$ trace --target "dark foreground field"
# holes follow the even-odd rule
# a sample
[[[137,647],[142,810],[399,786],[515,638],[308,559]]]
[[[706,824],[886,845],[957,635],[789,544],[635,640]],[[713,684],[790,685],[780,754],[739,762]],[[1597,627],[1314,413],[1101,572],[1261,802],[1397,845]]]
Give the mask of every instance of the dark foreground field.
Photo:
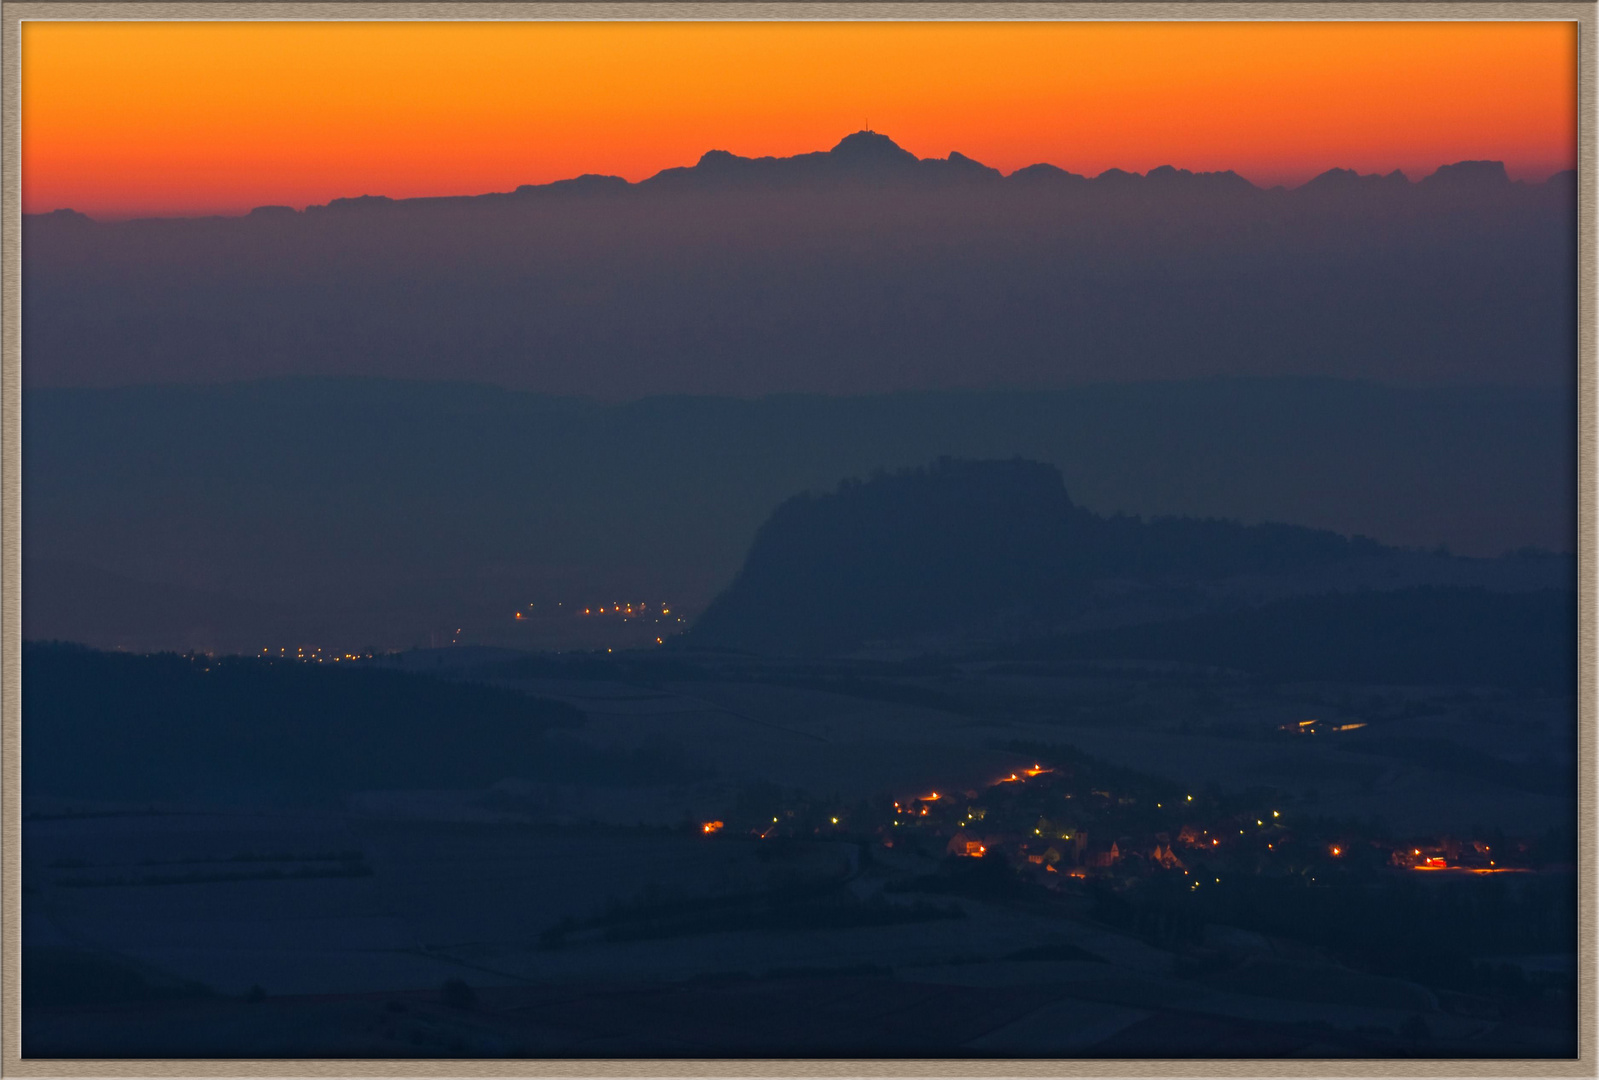
[[[1569,696],[1541,688],[1276,683],[1206,668],[1097,662],[810,663],[704,655],[543,658],[461,650],[404,655],[352,671],[284,662],[116,658],[30,646],[36,685],[110,664],[107,702],[64,692],[28,706],[35,755],[25,758],[23,1055],[34,1057],[1197,1056],[1564,1057],[1575,1049],[1574,710]],[[205,702],[215,720],[212,767],[153,769],[165,730],[145,719],[145,740],[115,744],[96,725],[137,705],[115,687],[130,672],[170,680],[163,702]],[[408,725],[458,694],[477,723],[514,732],[440,764],[453,779],[424,787],[414,770],[439,752]],[[295,716],[279,734],[361,759],[362,790],[338,791],[297,755],[250,754],[241,732],[274,725],[275,710]],[[173,737],[193,746],[192,716],[171,709]],[[334,686],[343,728],[311,708]],[[116,765],[164,789],[118,788]]]
[[[178,1004],[35,1010],[25,1019],[23,1036],[29,1057],[148,1057],[553,1058],[773,1056],[967,1058],[1057,1056],[1108,1058],[1175,1057],[1560,1057],[1575,1053],[1575,1029],[1536,1013],[1494,1020],[1429,1009],[1406,1018],[1403,1035],[1374,1024],[1355,1025],[1300,1003],[1199,992],[1189,983],[1153,979],[1119,985],[1082,965],[1037,965],[1036,981],[1006,984],[1016,973],[1004,965],[974,963],[897,975],[806,973],[709,977],[677,983],[644,982],[496,988],[476,991],[471,1005],[452,1007],[430,992],[195,1001]]]

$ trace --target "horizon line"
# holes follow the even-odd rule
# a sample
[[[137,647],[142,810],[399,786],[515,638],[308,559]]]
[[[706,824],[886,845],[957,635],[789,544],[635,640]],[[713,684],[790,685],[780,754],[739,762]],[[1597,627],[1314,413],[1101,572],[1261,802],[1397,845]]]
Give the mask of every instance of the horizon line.
[[[22,212],[22,217],[42,217],[70,212],[98,223],[159,220],[243,219],[260,209],[286,209],[298,214],[344,202],[369,199],[398,203],[450,199],[472,199],[512,194],[529,189],[546,188],[590,178],[620,181],[630,189],[640,187],[668,173],[691,171],[700,167],[711,154],[724,154],[741,161],[792,161],[803,157],[835,153],[849,139],[863,135],[876,136],[895,148],[903,150],[889,135],[866,127],[847,134],[830,149],[807,151],[786,156],[770,155],[748,156],[714,148],[702,152],[695,164],[666,166],[636,181],[614,174],[585,172],[540,183],[520,184],[506,191],[449,192],[396,196],[371,193],[334,196],[322,203],[260,203],[243,209],[170,213],[116,212],[93,214],[68,206]],[[1361,173],[1348,167],[1332,165],[1293,185],[1280,183],[1263,186],[1234,169],[1194,170],[1168,163],[1150,167],[1143,172],[1111,166],[1091,176],[1048,161],[1034,162],[1005,173],[995,169],[1001,180],[1009,180],[1030,168],[1049,167],[1093,183],[1113,174],[1142,179],[1164,169],[1195,176],[1235,176],[1258,192],[1297,191],[1325,176],[1347,172],[1360,179],[1385,179],[1398,175],[1406,184],[1418,184],[1446,168],[1475,163],[1498,165],[1509,177],[1509,167],[1503,158],[1467,158],[1441,162],[1425,175],[1415,179],[1400,166],[1386,172]],[[1538,187],[1561,175],[1577,171],[1570,167],[1558,167],[1542,174],[1542,180],[1510,179],[1511,183]],[[906,150],[917,162],[949,162],[956,156],[983,168],[992,168],[954,149],[945,157],[918,157]],[[1539,166],[1533,173],[1537,176],[1546,166]]]

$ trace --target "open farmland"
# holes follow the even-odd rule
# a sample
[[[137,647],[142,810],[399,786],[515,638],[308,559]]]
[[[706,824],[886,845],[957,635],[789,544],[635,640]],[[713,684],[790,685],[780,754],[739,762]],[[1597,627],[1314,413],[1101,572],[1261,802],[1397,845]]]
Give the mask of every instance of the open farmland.
[[[574,774],[522,775],[510,759],[482,787],[372,789],[310,804],[135,803],[30,796],[25,824],[25,946],[31,990],[24,1036],[30,1055],[204,1055],[214,1017],[247,1052],[390,1055],[853,1054],[875,1045],[922,1055],[1122,1054],[1149,1044],[1177,1054],[1560,1054],[1572,1038],[1565,967],[1532,939],[1502,943],[1450,976],[1372,961],[1336,943],[1229,924],[1206,908],[1163,908],[1161,881],[1293,882],[1294,874],[1348,876],[1326,844],[1356,845],[1383,889],[1430,882],[1410,903],[1492,885],[1503,903],[1555,906],[1570,880],[1558,840],[1536,839],[1571,814],[1569,700],[1444,688],[1268,686],[1224,674],[1088,665],[1066,672],[978,664],[798,666],[709,657],[678,667],[522,672],[497,653],[449,670],[446,687],[464,679],[581,711],[582,720],[547,733],[556,760],[585,763]],[[1484,844],[1515,845],[1513,884],[1466,882]],[[1462,982],[1459,972],[1515,969],[1520,991]],[[728,1020],[681,1033],[684,1011],[724,1010]],[[1232,827],[1258,803],[1279,814],[1260,829]]]

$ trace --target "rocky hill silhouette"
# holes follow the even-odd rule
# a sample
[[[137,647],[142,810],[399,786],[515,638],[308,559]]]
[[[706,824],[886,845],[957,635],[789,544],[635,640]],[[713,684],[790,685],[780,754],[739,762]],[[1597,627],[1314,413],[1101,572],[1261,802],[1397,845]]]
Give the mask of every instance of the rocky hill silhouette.
[[[374,380],[285,380],[205,386],[151,386],[101,390],[28,390],[23,401],[23,626],[30,637],[74,639],[101,647],[242,650],[310,643],[360,650],[427,644],[436,632],[464,627],[472,640],[526,644],[509,617],[518,604],[656,598],[692,618],[734,578],[761,523],[795,491],[830,489],[841,477],[917,466],[944,456],[971,459],[1027,458],[1059,467],[1078,506],[1098,512],[1292,522],[1402,545],[1485,556],[1530,546],[1574,551],[1575,412],[1558,392],[1497,387],[1417,389],[1325,380],[1232,380],[1101,385],[1061,391],[954,392],[863,397],[651,398],[616,406],[474,385]]]
[[[1389,592],[1427,585],[1480,585],[1490,580],[1493,560],[1468,560],[1392,548],[1361,537],[1281,524],[1246,525],[1225,520],[1099,516],[1072,503],[1057,469],[1037,462],[942,460],[929,467],[846,481],[830,494],[800,494],[781,505],[760,529],[741,572],[700,618],[688,636],[689,645],[773,654],[847,655],[865,646],[962,652],[983,641],[1019,641],[1069,630],[1083,633],[1176,620],[1337,590]],[[1131,656],[1160,659],[1161,643],[1122,629]],[[1192,660],[1201,655],[1189,632],[1171,659]],[[1078,638],[1067,637],[1064,655],[1100,655]]]

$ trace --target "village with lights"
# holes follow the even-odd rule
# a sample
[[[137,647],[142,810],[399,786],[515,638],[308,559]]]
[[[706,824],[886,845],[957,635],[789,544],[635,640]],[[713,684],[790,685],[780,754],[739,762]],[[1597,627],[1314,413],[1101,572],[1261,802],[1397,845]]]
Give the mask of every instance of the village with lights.
[[[747,825],[747,832],[761,838],[819,836],[870,838],[884,848],[908,847],[949,857],[1004,860],[1021,875],[1057,892],[1088,879],[1121,886],[1150,877],[1183,877],[1192,890],[1222,883],[1222,876],[1299,876],[1313,883],[1321,875],[1415,872],[1446,877],[1571,871],[1574,867],[1551,859],[1540,840],[1523,838],[1392,837],[1370,827],[1311,814],[1285,814],[1269,796],[1194,794],[1123,769],[1108,769],[1121,784],[1096,776],[1107,767],[1095,761],[1086,766],[1036,764],[998,778],[984,790],[932,791],[907,797],[866,813],[808,804]],[[728,823],[719,819],[701,824],[706,835],[728,832]]]

